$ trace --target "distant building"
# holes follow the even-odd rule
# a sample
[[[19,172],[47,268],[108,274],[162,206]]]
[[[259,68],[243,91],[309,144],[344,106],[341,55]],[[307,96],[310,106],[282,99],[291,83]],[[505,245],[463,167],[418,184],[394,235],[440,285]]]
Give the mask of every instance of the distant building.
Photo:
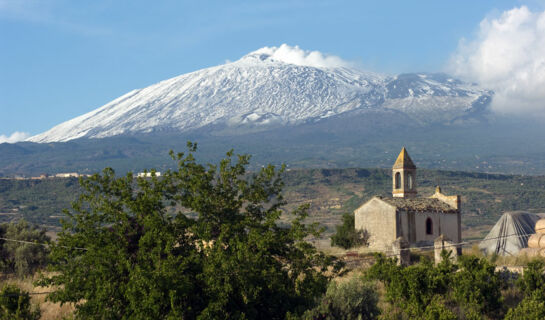
[[[434,240],[442,235],[455,243],[461,243],[461,220],[460,195],[448,196],[441,193],[441,188],[437,187],[435,192],[431,197],[417,197],[416,176],[416,167],[404,147],[400,153],[392,169],[392,197],[374,197],[355,210],[355,229],[366,229],[370,236],[369,245],[371,249],[379,251],[388,251],[396,239],[401,238],[412,247],[427,246],[433,246]]]
[[[137,172],[137,177],[152,177],[152,172],[139,172],[138,174]],[[155,176],[159,177],[161,176],[161,172],[155,172]]]
[[[58,173],[54,175],[56,176],[54,177],[61,178],[80,177],[80,174],[78,173]]]

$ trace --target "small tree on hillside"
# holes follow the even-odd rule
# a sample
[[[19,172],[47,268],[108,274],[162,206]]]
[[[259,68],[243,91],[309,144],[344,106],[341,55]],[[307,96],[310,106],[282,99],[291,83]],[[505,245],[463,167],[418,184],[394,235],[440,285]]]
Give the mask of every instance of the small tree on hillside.
[[[348,213],[344,213],[342,217],[342,224],[337,226],[336,227],[336,232],[331,238],[331,245],[341,247],[347,249],[359,246],[368,245],[369,233],[365,230],[356,230],[355,227],[354,215]]]
[[[0,257],[3,272],[10,273],[15,273],[20,277],[33,274],[37,270],[45,266],[47,262],[48,248],[43,245],[39,245],[23,242],[35,242],[41,244],[45,244],[49,243],[49,238],[46,234],[46,229],[30,224],[23,219],[17,222],[5,223],[0,226],[0,237],[11,240],[0,240]]]

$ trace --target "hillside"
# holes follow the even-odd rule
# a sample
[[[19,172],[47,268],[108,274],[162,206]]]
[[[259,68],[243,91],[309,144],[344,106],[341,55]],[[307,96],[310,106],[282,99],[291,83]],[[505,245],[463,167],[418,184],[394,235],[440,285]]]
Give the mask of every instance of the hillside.
[[[449,171],[419,170],[417,176],[418,191],[421,196],[431,195],[435,185],[441,185],[446,194],[462,194],[462,208],[463,238],[483,238],[491,227],[505,210],[526,210],[536,212],[545,212],[545,176],[521,176]],[[305,170],[290,170],[285,173],[285,195],[289,209],[305,203],[310,203],[310,221],[319,222],[327,227],[328,234],[334,231],[334,226],[338,224],[343,212],[350,212],[374,195],[388,196],[391,186],[390,169],[307,169]],[[29,221],[45,225],[58,226],[62,209],[68,208],[80,190],[76,179],[20,180],[0,179],[0,203],[1,221],[6,221],[24,216]]]

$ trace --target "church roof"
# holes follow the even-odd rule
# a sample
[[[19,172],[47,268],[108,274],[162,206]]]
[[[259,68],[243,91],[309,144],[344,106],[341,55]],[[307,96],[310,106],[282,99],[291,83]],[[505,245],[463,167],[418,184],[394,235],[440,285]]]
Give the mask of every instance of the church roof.
[[[391,205],[401,210],[420,212],[432,212],[455,213],[459,210],[438,199],[434,198],[398,198],[382,197],[378,197],[378,198]]]
[[[416,169],[416,167],[407,152],[405,148],[404,146],[398,156],[396,161],[393,166],[393,169]]]

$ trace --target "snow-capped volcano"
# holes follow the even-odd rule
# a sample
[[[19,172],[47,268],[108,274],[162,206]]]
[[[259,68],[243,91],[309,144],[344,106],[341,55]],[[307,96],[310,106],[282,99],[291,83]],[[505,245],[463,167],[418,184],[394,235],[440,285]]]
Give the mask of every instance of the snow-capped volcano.
[[[362,71],[339,58],[302,50],[297,47],[283,45],[277,48],[263,48],[248,54],[237,61],[197,71],[166,80],[142,89],[134,90],[93,111],[60,124],[50,130],[27,139],[34,142],[60,142],[80,138],[100,138],[121,135],[144,134],[165,131],[176,131],[185,132],[211,125],[221,124],[228,127],[255,126],[264,128],[298,124],[336,116],[354,110],[394,110],[404,113],[422,123],[449,122],[468,117],[474,112],[480,112],[490,99],[490,92],[440,74],[410,74],[391,76]]]

